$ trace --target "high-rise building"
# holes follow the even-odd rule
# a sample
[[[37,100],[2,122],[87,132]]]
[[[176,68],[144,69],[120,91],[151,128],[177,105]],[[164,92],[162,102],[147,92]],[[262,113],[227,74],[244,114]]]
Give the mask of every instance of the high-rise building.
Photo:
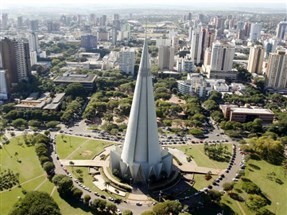
[[[113,20],[119,20],[120,19],[120,15],[118,14],[114,14],[113,16]]]
[[[33,33],[34,32],[39,30],[39,26],[38,22],[39,24],[38,20],[31,20],[30,23],[30,29]]]
[[[8,90],[10,90],[12,86],[17,84],[18,83],[23,80],[28,80],[28,76],[30,75],[31,71],[29,45],[28,43],[20,40],[13,40],[6,38],[4,38],[4,39],[0,41],[0,51],[1,55],[2,69],[6,70],[6,71]]]
[[[192,40],[192,32],[193,28],[191,27],[189,27],[188,34],[188,41],[191,42]]]
[[[52,33],[57,32],[60,30],[60,24],[58,22],[52,21],[48,21],[47,23],[47,27],[48,33]]]
[[[223,32],[224,28],[225,18],[224,18],[220,16],[216,16],[215,19],[215,28],[219,30],[222,30]]]
[[[159,49],[158,61],[158,65],[160,70],[173,70],[174,60],[174,47],[166,46],[160,46]]]
[[[29,48],[31,52],[34,51],[36,51],[36,53],[39,53],[39,45],[38,34],[35,32],[30,32],[29,35],[29,39],[28,37],[29,43]]]
[[[105,29],[101,28],[97,33],[97,40],[100,41],[109,41],[109,34]]]
[[[251,23],[249,22],[245,22],[244,27],[243,31],[244,29],[244,34],[245,38],[249,37],[250,35],[251,27]]]
[[[7,100],[8,98],[8,90],[6,76],[6,72],[5,70],[1,70],[0,68],[0,100]]]
[[[35,51],[30,51],[30,58],[31,66],[35,65],[36,63],[37,65],[37,52]]]
[[[17,28],[20,29],[23,27],[23,18],[24,17],[20,16],[18,17],[17,18]]]
[[[96,23],[96,15],[93,13],[89,15],[89,21],[90,25],[94,26]]]
[[[1,25],[1,29],[6,30],[8,27],[8,14],[6,13],[2,13]]]
[[[215,41],[217,42],[213,43],[211,57],[211,70],[227,72],[232,70],[233,61],[235,53],[235,47],[231,43]]]
[[[269,58],[267,70],[266,74],[267,80],[267,86],[270,87],[277,89],[286,89],[287,87],[287,56],[286,49],[280,49],[275,53],[270,53]]]
[[[106,24],[107,20],[107,16],[105,15],[104,15],[100,17],[100,26],[106,26],[107,22]]]
[[[205,32],[202,28],[201,30],[201,26],[199,24],[192,32],[192,36],[191,45],[190,56],[192,60],[195,64],[198,64],[202,62],[201,60],[203,60],[202,57],[202,50],[203,36]]]
[[[256,41],[260,39],[261,35],[261,28],[262,28],[260,23],[252,23],[251,26],[250,30],[250,34],[249,39],[252,41]]]
[[[140,182],[148,185],[154,181],[169,177],[172,170],[172,156],[167,150],[163,150],[159,143],[157,122],[153,90],[152,75],[150,71],[150,65],[147,41],[145,40],[138,74],[128,124],[124,143],[122,148],[118,147],[110,152],[110,166],[113,172],[117,171],[122,178],[130,179],[132,184],[132,182],[136,183]]]
[[[116,45],[117,39],[117,30],[114,26],[112,29],[111,35],[112,33],[112,39],[111,37],[112,41],[112,45]]]
[[[287,30],[287,21],[281,21],[277,26],[276,33],[276,37],[281,40],[284,40]]]
[[[124,48],[123,47],[119,53],[119,62],[120,70],[127,74],[134,75],[135,57],[135,50],[131,48],[125,47]]]
[[[194,65],[193,61],[187,58],[181,59],[183,58],[181,58],[177,60],[177,65],[176,65],[178,73],[179,72],[194,72],[196,70],[196,66]]]
[[[255,46],[250,48],[249,60],[248,61],[248,66],[247,68],[250,73],[262,74],[262,68],[264,55],[264,51],[263,47],[259,45],[255,45]]]
[[[83,48],[88,51],[89,50],[96,49],[97,47],[97,37],[93,35],[89,34],[85,35],[82,35],[81,38],[81,48]]]

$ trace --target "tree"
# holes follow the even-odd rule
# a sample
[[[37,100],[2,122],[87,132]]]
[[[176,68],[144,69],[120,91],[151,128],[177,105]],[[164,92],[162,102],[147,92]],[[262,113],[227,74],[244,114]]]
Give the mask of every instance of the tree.
[[[203,103],[203,107],[207,110],[210,111],[219,109],[218,108],[218,104],[213,100],[207,100]]]
[[[259,194],[261,193],[261,189],[254,183],[251,181],[244,181],[242,187],[242,188],[246,193],[251,194]]]
[[[117,206],[114,204],[110,202],[108,202],[107,201],[106,206],[107,211],[111,212],[112,214],[116,213],[117,209]]]
[[[203,131],[201,129],[197,128],[193,128],[189,130],[189,133],[195,136],[199,136],[203,134]]]
[[[60,123],[57,121],[50,121],[46,123],[46,127],[49,128],[54,128]]]
[[[72,187],[71,192],[74,199],[79,200],[80,200],[83,193],[84,192],[80,189],[76,187]]]
[[[45,215],[61,215],[60,210],[57,204],[47,193],[36,191],[32,191],[27,193],[23,199],[18,201],[14,206],[12,210],[9,214],[10,215],[34,215],[38,214]]]
[[[223,194],[218,191],[213,189],[211,190],[210,191],[209,189],[208,194],[212,201],[219,202],[220,202],[222,195]]]
[[[37,120],[30,120],[28,123],[29,126],[34,127],[40,127],[41,126],[41,122]]]
[[[46,162],[43,164],[43,168],[48,174],[52,172],[55,168],[55,166],[52,162],[48,161],[49,162]]]
[[[87,93],[85,88],[84,88],[82,84],[78,83],[72,83],[68,85],[67,86],[65,92],[67,96],[72,96],[73,98],[80,97],[84,97],[88,96],[85,94]]]
[[[142,213],[140,214],[142,215],[154,215],[156,214],[152,211],[146,211]]]
[[[129,210],[124,210],[122,213],[122,215],[133,215],[133,212]]]
[[[173,214],[177,214],[181,211],[182,207],[181,203],[177,201],[172,201],[168,200],[162,203],[159,203],[153,207],[153,211],[156,215],[160,215]]]
[[[252,210],[257,210],[267,205],[267,200],[264,198],[258,195],[250,195],[246,201],[246,205]]]
[[[39,157],[42,156],[48,156],[48,150],[45,144],[41,143],[38,143],[35,145],[35,149],[36,153]]]
[[[229,182],[225,182],[222,187],[223,187],[223,190],[226,191],[231,191],[233,188],[234,184]]]
[[[72,179],[65,175],[57,174],[59,175],[55,175],[52,180],[55,185],[57,186],[58,192],[64,196],[68,195],[70,194],[73,187],[73,184]]]
[[[13,120],[12,123],[13,126],[20,129],[25,129],[26,128],[28,124],[26,120],[21,118],[20,118]]]

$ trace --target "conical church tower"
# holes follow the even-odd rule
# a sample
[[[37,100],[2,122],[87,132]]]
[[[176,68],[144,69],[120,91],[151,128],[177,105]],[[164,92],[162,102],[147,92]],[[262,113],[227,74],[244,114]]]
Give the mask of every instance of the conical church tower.
[[[150,64],[148,50],[148,43],[146,39],[143,48],[139,70],[136,83],[132,105],[124,144],[122,148],[118,148],[110,153],[110,162],[112,170],[117,169],[123,177],[131,177],[136,182],[146,182],[151,178],[156,179],[160,179],[161,175],[169,176],[172,168],[172,157],[167,150],[163,150],[159,144],[157,123],[153,90],[152,77],[150,70]]]

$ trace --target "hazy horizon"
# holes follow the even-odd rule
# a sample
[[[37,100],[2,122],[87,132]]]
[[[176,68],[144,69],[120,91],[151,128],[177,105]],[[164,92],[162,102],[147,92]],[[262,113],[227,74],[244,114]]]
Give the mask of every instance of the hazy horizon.
[[[254,6],[263,7],[267,6],[276,7],[283,9],[287,9],[287,2],[284,0],[240,0],[240,2],[237,0],[217,0],[216,2],[213,0],[203,0],[199,1],[191,0],[169,1],[165,0],[139,0],[135,1],[127,0],[106,0],[102,1],[96,0],[83,0],[79,1],[71,0],[51,0],[47,1],[27,0],[11,0],[7,1],[1,0],[0,5],[1,8],[7,8],[21,6],[44,6],[46,5],[53,6],[66,4],[71,6],[74,5],[80,5],[84,6],[86,4],[92,5],[111,6],[118,5],[143,6],[147,7],[148,6],[165,6],[176,5],[181,6],[179,5],[207,7],[221,6],[223,5],[227,7],[231,7],[236,6],[243,7]]]

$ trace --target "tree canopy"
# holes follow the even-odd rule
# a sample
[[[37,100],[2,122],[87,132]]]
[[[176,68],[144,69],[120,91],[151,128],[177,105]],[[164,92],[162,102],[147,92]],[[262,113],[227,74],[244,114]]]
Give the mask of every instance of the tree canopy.
[[[18,201],[14,206],[12,210],[9,214],[10,215],[39,215],[37,214],[46,215],[61,215],[60,210],[58,206],[54,200],[46,193],[37,191],[32,191],[27,193],[23,199]]]

